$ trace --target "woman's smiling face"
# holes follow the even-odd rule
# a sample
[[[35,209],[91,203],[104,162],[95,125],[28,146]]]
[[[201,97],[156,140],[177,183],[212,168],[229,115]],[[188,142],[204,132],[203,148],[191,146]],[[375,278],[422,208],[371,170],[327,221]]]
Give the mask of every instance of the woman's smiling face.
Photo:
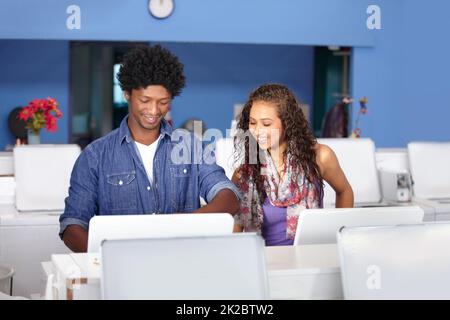
[[[283,127],[282,122],[277,113],[277,107],[274,103],[262,101],[254,101],[250,110],[249,123],[249,130],[258,143],[260,148],[266,150],[277,149],[282,142],[281,140]]]

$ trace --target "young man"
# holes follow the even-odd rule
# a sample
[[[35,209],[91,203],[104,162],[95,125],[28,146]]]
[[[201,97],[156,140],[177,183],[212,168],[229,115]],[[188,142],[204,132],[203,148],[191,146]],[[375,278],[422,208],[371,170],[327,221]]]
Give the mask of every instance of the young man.
[[[173,139],[171,127],[164,119],[173,98],[179,95],[185,84],[182,65],[174,55],[158,45],[153,47],[142,47],[134,49],[125,55],[118,77],[129,106],[129,113],[123,120],[119,128],[90,144],[78,158],[73,169],[70,183],[69,194],[65,201],[65,210],[60,219],[60,236],[66,245],[74,252],[86,252],[87,246],[89,220],[95,215],[132,214],[159,214],[179,212],[221,212],[236,213],[239,207],[238,192],[234,185],[227,179],[222,168],[209,162],[198,161],[198,143],[194,138]],[[192,153],[189,157],[197,160],[181,163],[177,157],[179,149],[197,151],[196,158]],[[208,204],[200,208],[199,196],[204,198]],[[180,143],[184,144],[184,148],[179,148]]]

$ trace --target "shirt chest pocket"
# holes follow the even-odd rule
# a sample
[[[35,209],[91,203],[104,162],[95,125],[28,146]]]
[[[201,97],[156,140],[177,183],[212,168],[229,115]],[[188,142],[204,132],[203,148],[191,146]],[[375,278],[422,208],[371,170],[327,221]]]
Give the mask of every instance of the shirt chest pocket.
[[[193,211],[194,207],[194,196],[193,191],[195,186],[196,180],[192,175],[191,169],[192,171],[191,165],[173,165],[170,167],[170,171],[172,178],[172,186],[171,199],[173,211],[178,212],[188,212]]]
[[[106,178],[109,201],[111,213],[121,213],[116,211],[122,210],[137,209],[137,189],[136,172],[132,171],[128,172],[113,174],[108,174]]]

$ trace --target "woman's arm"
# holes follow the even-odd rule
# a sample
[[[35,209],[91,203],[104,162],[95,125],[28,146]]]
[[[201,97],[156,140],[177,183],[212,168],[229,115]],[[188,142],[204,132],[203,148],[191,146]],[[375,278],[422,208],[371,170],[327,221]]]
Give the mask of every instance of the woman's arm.
[[[316,160],[322,175],[323,179],[333,188],[336,194],[336,208],[349,208],[353,207],[354,203],[354,198],[353,191],[345,175],[340,166],[337,158],[335,154],[332,149],[325,145],[318,144],[316,148]]]

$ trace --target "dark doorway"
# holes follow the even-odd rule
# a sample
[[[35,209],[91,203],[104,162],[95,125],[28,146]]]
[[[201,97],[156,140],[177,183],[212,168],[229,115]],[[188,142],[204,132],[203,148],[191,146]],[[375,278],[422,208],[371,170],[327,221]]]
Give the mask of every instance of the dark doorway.
[[[337,104],[341,102],[343,98],[350,95],[349,88],[350,60],[351,48],[345,47],[315,47],[314,77],[314,97],[313,120],[313,127],[316,137],[321,137],[323,122],[327,112]],[[347,113],[347,119],[351,120]],[[346,127],[350,128],[350,124]],[[349,110],[345,110],[349,113]]]
[[[71,102],[72,117],[71,130],[71,142],[79,144],[83,148],[96,139],[108,133],[119,125],[123,117],[127,114],[127,105],[120,99],[121,93],[117,94],[118,82],[114,79],[118,64],[121,60],[124,53],[142,43],[123,42],[83,42],[71,42],[70,49],[71,81],[71,94],[70,98]]]

